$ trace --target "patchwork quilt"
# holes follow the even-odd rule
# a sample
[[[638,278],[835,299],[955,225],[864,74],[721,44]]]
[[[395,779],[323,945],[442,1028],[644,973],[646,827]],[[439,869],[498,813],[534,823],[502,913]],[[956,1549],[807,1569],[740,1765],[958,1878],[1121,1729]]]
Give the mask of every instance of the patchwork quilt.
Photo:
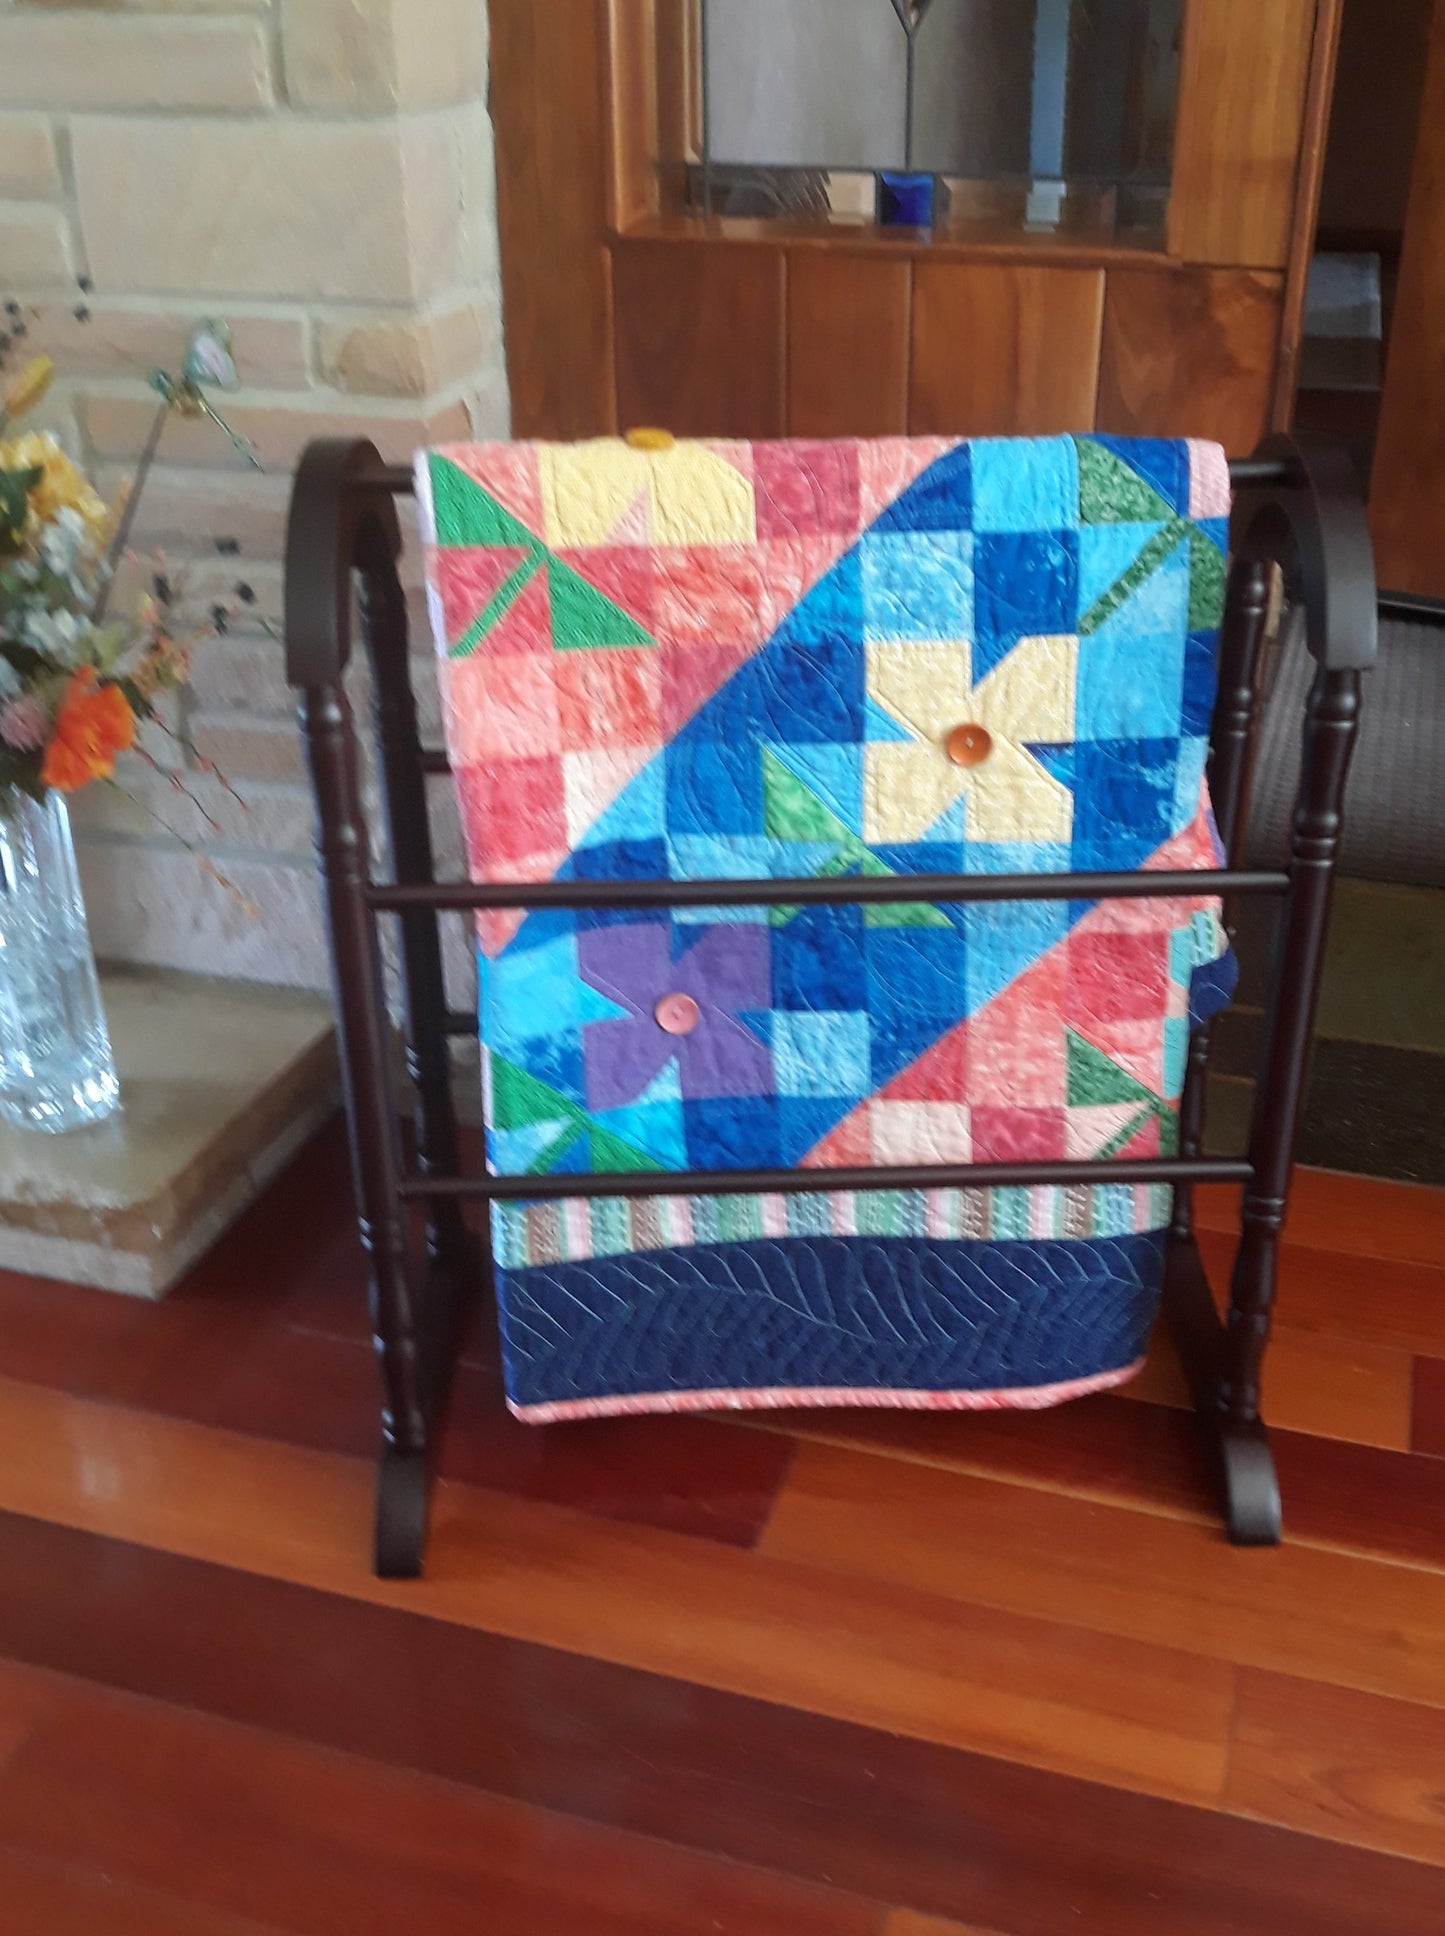
[[[1218,447],[1189,441],[892,439],[830,443],[683,442],[644,432],[627,441],[449,446],[419,456],[417,474],[447,731],[472,875],[482,881],[825,877],[1210,868],[1220,859],[1204,779],[1225,571],[1229,473]],[[477,924],[490,1168],[508,1176],[1132,1157],[1172,1153],[1189,1027],[1227,1000],[1232,968],[1216,902],[1196,899],[485,912]],[[1103,1186],[571,1198],[492,1206],[492,1234],[509,1403],[533,1421],[636,1410],[784,1404],[1037,1405],[1125,1379],[1142,1358],[1160,1290],[1168,1189]]]

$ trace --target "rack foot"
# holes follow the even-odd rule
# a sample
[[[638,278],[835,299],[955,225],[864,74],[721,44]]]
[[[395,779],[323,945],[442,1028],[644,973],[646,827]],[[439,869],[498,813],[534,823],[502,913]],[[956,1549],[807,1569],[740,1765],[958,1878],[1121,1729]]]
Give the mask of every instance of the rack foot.
[[[430,1482],[429,1462],[425,1450],[402,1450],[388,1446],[383,1449],[379,1463],[376,1502],[374,1569],[378,1578],[413,1579],[421,1577],[426,1538]]]
[[[1282,1507],[1274,1460],[1263,1421],[1242,1424],[1230,1421],[1220,1407],[1220,1393],[1225,1335],[1194,1240],[1178,1235],[1170,1240],[1166,1266],[1165,1311],[1191,1392],[1220,1497],[1223,1517],[1231,1543],[1248,1546],[1277,1545],[1282,1537]]]
[[[1251,1429],[1232,1428],[1219,1421],[1214,1428],[1217,1437],[1216,1464],[1222,1485],[1226,1521],[1231,1542],[1241,1546],[1277,1546],[1282,1536],[1282,1506],[1274,1459],[1262,1422]]]

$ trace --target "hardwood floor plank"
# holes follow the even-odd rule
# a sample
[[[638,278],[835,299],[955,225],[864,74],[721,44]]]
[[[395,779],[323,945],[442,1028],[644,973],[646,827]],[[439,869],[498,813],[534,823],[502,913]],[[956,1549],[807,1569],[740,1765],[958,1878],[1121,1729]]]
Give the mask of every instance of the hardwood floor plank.
[[[1276,1321],[1284,1329],[1416,1353],[1445,1355],[1445,1268],[1420,1262],[1357,1257],[1345,1249],[1334,1251],[1286,1245],[1281,1256]],[[1229,1247],[1219,1235],[1201,1237],[1201,1249],[1217,1291],[1227,1282]]]
[[[1226,1802],[1235,1811],[1333,1839],[1392,1852],[1445,1867],[1445,1719],[1438,1711],[1288,1677],[1247,1670],[1241,1675],[1237,1724]]]
[[[1125,1403],[1115,1396],[1098,1396],[1039,1412],[945,1413],[855,1410],[782,1412],[769,1419],[799,1439],[1091,1499],[1123,1504],[1212,1525],[1217,1511],[1202,1441],[1192,1414],[1163,1404]]]
[[[1445,1262],[1445,1189],[1301,1167],[1294,1175],[1286,1234],[1290,1243],[1347,1258],[1364,1258],[1439,1266]],[[1238,1233],[1240,1191],[1237,1186],[1207,1185],[1196,1191],[1196,1216],[1201,1230]]]
[[[1281,1326],[1273,1332],[1262,1383],[1264,1413],[1270,1424],[1321,1438],[1403,1451],[1409,1449],[1413,1360],[1406,1351],[1330,1335],[1315,1335]]]
[[[787,1428],[801,1438],[1148,1511],[1215,1528],[1220,1511],[1193,1414],[1159,1403],[1124,1402],[1134,1386],[1041,1413],[999,1413],[984,1416],[873,1412],[802,1413],[786,1415]],[[1437,1568],[1445,1561],[1445,1487],[1440,1470],[1426,1457],[1271,1428],[1290,1541]]]
[[[761,1550],[851,1577],[882,1579],[1023,1616],[1060,1618],[1145,1642],[1170,1641],[1212,1658],[1274,1669],[1445,1707],[1445,1571],[1425,1571],[1295,1544],[1272,1551],[1238,1549],[1186,1522],[805,1444],[761,1544]]]
[[[1283,1499],[1288,1540],[1437,1570],[1445,1570],[1445,1477],[1421,1456],[1335,1442],[1288,1432],[1270,1432]]]
[[[1409,1449],[1413,1361],[1408,1352],[1388,1346],[1280,1326],[1272,1334],[1263,1380],[1265,1417],[1271,1425],[1321,1437],[1402,1450]],[[1168,1330],[1161,1322],[1154,1333],[1147,1362],[1139,1375],[1117,1391],[1121,1398],[1189,1410],[1193,1403]]]
[[[1007,1936],[1161,1936],[1361,1936],[1378,1931],[1380,1903],[1392,1905],[1391,1936],[1434,1936],[1437,1890],[1414,1867],[1177,1802],[1158,1800],[448,1626],[398,1609],[365,1605],[32,1522],[0,1522],[0,1556],[10,1561],[0,1596],[0,1645],[28,1645],[60,1667],[80,1655],[99,1676],[133,1675],[169,1700],[307,1734],[372,1758],[451,1777],[443,1792],[461,1782],[748,1863]],[[228,1749],[215,1763],[230,1774],[229,1804],[238,1804],[234,1760]],[[92,1756],[86,1780],[104,1782],[111,1764]],[[225,1740],[255,1741],[252,1729],[231,1729]],[[130,1766],[122,1756],[112,1774],[125,1784]],[[9,1832],[0,1782],[0,1836]],[[234,1850],[214,1823],[210,1841]]]
[[[366,1465],[0,1383],[0,1433],[22,1450],[0,1467],[0,1508],[244,1569],[860,1722],[1152,1791],[1205,1799],[1219,1792],[1231,1694],[1230,1670],[1165,1645],[1139,1648],[1060,1620],[1034,1622],[861,1578],[850,1580],[720,1545],[449,1483],[437,1489],[427,1580],[415,1586],[376,1581],[368,1571],[372,1474]]]
[[[1422,1357],[1416,1360],[1413,1399],[1413,1448],[1416,1452],[1436,1458],[1445,1458],[1445,1358]],[[1445,1473],[1441,1473],[1438,1483],[1445,1492]]]
[[[48,1709],[50,1698],[48,1690],[31,1674],[0,1659],[0,1769],[12,1758]]]
[[[651,1526],[749,1548],[761,1534],[791,1462],[794,1446],[784,1434],[742,1433],[722,1418],[644,1417],[565,1424],[542,1429],[520,1423],[506,1411],[498,1370],[467,1365],[459,1370],[438,1462],[445,1477],[628,1522]]]
[[[875,1905],[826,1889],[553,1814],[471,1790],[110,1692],[78,1688],[63,1694],[52,1716],[0,1778],[0,1841],[226,1912],[281,1925],[303,1936],[343,1936],[410,1926],[436,1936],[474,1936],[480,1926],[499,1936],[717,1936],[876,1936],[882,1916]]]
[[[139,1889],[98,1872],[79,1870],[0,1848],[0,1892],[6,1936],[291,1936],[278,1924],[263,1925],[248,1918],[244,1920],[149,1889]]]
[[[890,1917],[885,1927],[884,1936],[1009,1936],[1006,1931],[983,1931],[976,1925],[966,1927],[959,1923],[917,1914],[906,1910],[899,1910]]]

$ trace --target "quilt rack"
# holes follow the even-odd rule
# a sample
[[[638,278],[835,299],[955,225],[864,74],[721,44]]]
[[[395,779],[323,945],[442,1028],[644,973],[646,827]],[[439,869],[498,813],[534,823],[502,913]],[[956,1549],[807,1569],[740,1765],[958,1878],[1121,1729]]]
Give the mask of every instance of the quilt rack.
[[[464,1296],[485,1280],[487,1234],[468,1228],[463,1203],[593,1196],[1128,1183],[1173,1185],[1164,1300],[1215,1470],[1228,1534],[1237,1544],[1276,1544],[1283,1526],[1278,1483],[1260,1407],[1261,1382],[1364,669],[1376,656],[1376,580],[1362,503],[1343,454],[1277,437],[1230,467],[1236,500],[1208,775],[1227,863],[1217,871],[824,879],[482,884],[436,880],[425,785],[449,769],[444,751],[421,745],[410,668],[396,497],[413,492],[411,471],[386,465],[368,441],[320,440],[309,445],[297,472],[287,538],[285,605],[286,674],[301,695],[301,719],[317,807],[317,847],[329,928],[345,1104],[383,1402],[373,1563],[381,1577],[417,1577],[423,1568],[432,1449],[454,1362],[456,1322]],[[1201,894],[1274,896],[1279,912],[1247,1153],[1226,1159],[1202,1155],[1209,1028],[1191,1037],[1176,1158],[713,1172],[496,1177],[464,1173],[450,1082],[449,1038],[476,1033],[475,1017],[446,1007],[439,916],[476,910],[1186,897]],[[1302,726],[1304,752],[1287,867],[1254,871],[1240,867],[1274,566],[1279,565],[1301,607],[1316,670]],[[1192,1186],[1207,1182],[1242,1186],[1242,1210],[1226,1320],[1220,1322],[1194,1236]],[[391,877],[374,878],[357,739],[345,684],[355,616],[371,669],[374,737]],[[400,922],[400,1003],[413,1128],[408,1157],[394,1071],[394,1034],[378,932],[382,915]]]

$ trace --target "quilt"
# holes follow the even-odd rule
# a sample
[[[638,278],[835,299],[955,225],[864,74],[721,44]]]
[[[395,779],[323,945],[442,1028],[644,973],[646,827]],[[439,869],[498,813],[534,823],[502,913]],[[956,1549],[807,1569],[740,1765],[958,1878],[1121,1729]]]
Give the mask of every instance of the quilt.
[[[1220,860],[1205,784],[1230,497],[1224,454],[1210,443],[1110,439],[690,442],[644,433],[579,444],[452,444],[418,456],[417,479],[448,744],[472,877],[485,881],[841,877],[1210,868]],[[506,1176],[1114,1158],[1172,1153],[1189,1028],[1227,1000],[1233,968],[1215,900],[1185,899],[484,912],[477,923],[488,1165]],[[1122,1380],[1141,1362],[1161,1286],[1167,1188],[1116,1185],[577,1197],[491,1207],[508,1404],[531,1421],[641,1410],[784,1404],[1039,1405]]]

